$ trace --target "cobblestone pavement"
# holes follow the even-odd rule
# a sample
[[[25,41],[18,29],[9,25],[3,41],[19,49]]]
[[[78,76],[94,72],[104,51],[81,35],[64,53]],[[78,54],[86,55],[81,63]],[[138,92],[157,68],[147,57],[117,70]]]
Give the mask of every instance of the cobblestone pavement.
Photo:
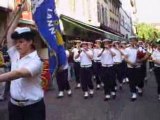
[[[75,90],[74,87],[74,81],[71,82],[73,92],[73,96],[69,98],[66,94],[63,99],[58,99],[56,98],[57,92],[57,90],[53,90],[46,93],[45,96],[47,120],[160,120],[160,101],[157,100],[156,87],[155,79],[153,75],[154,74],[150,75],[148,81],[145,85],[144,93],[143,97],[138,97],[137,101],[133,102],[132,103],[129,99],[130,95],[128,86],[126,83],[123,87],[123,91],[118,90],[117,94],[117,98],[115,100],[111,100],[107,102],[103,101],[104,97],[103,92],[103,90],[95,91],[95,94],[93,98],[90,98],[86,100],[83,98],[83,94],[81,90]],[[7,102],[0,102],[0,120],[8,120],[7,117]]]

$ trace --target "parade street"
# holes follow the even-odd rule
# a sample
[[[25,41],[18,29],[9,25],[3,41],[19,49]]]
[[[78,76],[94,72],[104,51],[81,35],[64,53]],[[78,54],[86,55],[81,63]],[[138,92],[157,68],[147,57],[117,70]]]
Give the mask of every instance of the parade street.
[[[160,118],[160,103],[157,99],[156,88],[155,79],[152,73],[149,78],[147,83],[145,83],[145,91],[143,97],[138,97],[137,101],[133,102],[130,101],[129,98],[130,97],[129,88],[127,84],[124,85],[122,91],[118,90],[117,97],[115,100],[111,100],[106,102],[102,100],[104,99],[103,90],[95,91],[95,94],[93,98],[90,98],[85,100],[83,97],[82,91],[80,90],[75,90],[72,86],[73,92],[73,96],[69,98],[66,94],[65,97],[61,99],[56,98],[57,94],[57,90],[55,90],[47,92],[45,96],[47,120],[159,120]],[[7,117],[7,102],[0,102],[0,120],[8,120]],[[74,81],[72,81],[70,85],[74,86]]]

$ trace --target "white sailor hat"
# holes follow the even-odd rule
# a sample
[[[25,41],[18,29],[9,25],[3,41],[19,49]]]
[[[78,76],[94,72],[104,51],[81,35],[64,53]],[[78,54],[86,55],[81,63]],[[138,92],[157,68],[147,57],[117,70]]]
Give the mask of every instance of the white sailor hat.
[[[128,42],[125,41],[121,41],[121,44],[126,44]]]
[[[11,37],[13,40],[17,40],[18,39],[23,38],[27,40],[33,39],[35,35],[35,31],[34,31],[28,27],[17,27],[11,35]]]
[[[115,44],[116,43],[120,43],[120,41],[114,41],[111,43]]]
[[[139,40],[138,43],[143,43],[143,41],[141,40]]]
[[[74,40],[75,43],[81,43],[81,41],[79,40]]]
[[[105,39],[101,42],[111,42],[111,40],[107,39]]]
[[[82,41],[80,45],[81,46],[85,44],[86,45],[88,45],[88,42],[84,41]]]
[[[96,40],[94,41],[96,42],[103,42],[99,39],[98,39]]]

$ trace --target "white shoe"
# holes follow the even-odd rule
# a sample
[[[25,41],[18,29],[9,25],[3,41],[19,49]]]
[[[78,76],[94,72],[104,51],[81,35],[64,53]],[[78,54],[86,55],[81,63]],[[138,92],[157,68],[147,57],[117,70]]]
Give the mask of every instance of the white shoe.
[[[64,95],[63,91],[60,91],[58,95],[58,98],[62,98]]]
[[[96,89],[100,89],[100,85],[98,84],[97,83]]]
[[[152,72],[153,70],[154,69],[149,69],[149,72]]]
[[[111,92],[111,95],[114,96],[117,94],[115,92]]]
[[[80,88],[81,86],[81,84],[79,82],[77,85],[77,88]]]
[[[117,87],[116,85],[115,88],[116,92],[118,88]]]
[[[107,101],[112,98],[111,97],[110,95],[105,95],[105,97],[104,101]]]
[[[116,93],[115,92],[111,92],[111,95],[114,100],[116,97]]]
[[[135,101],[137,98],[137,94],[136,93],[132,93],[131,100],[131,101]]]
[[[68,96],[71,96],[72,95],[72,91],[70,90],[67,91]]]
[[[90,90],[89,93],[91,95],[95,94],[94,93],[94,90]]]
[[[0,101],[3,101],[4,99],[4,98],[1,94],[0,96]]]
[[[101,83],[101,86],[104,87],[104,83]]]
[[[129,82],[129,80],[130,79],[126,78],[126,82]]]
[[[125,83],[126,83],[126,79],[124,78],[122,82]]]
[[[89,95],[88,92],[84,92],[84,98],[87,99]]]
[[[160,101],[160,93],[158,96],[158,100]]]
[[[143,94],[143,90],[141,88],[137,87],[136,88],[139,96],[142,96]]]

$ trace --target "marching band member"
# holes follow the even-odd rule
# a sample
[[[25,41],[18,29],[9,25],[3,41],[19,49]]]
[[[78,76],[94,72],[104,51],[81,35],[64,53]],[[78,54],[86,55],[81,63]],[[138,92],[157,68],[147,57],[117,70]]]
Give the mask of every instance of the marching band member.
[[[81,81],[82,89],[84,93],[84,98],[87,99],[89,95],[92,97],[94,93],[92,79],[92,65],[93,53],[88,47],[88,43],[86,42],[82,42],[81,45],[82,47],[78,54],[78,55],[75,56],[76,60],[79,56],[80,58],[80,71]],[[89,89],[89,94],[88,92]]]
[[[115,56],[115,52],[114,54],[111,50],[111,45],[110,47],[111,40],[107,39],[103,40],[104,44],[104,48],[98,56],[99,57],[101,57],[102,73],[102,78],[104,85],[104,91],[105,97],[104,101],[106,101],[110,99],[112,95],[113,99],[114,98],[116,97],[115,86],[115,73],[113,65],[114,65],[113,56]]]
[[[143,92],[142,90],[144,85],[143,83],[144,79],[143,80],[142,70],[141,66],[143,61],[144,61],[148,58],[149,54],[145,54],[140,51],[139,50],[138,46],[137,45],[138,39],[135,37],[131,38],[130,39],[131,46],[127,48],[126,47],[125,59],[127,63],[127,69],[128,67],[127,71],[129,80],[129,84],[130,90],[132,94],[131,99],[131,101],[135,101],[137,98],[137,91],[138,93],[138,94],[142,96]]]
[[[157,90],[158,96],[158,100],[160,100],[160,40],[158,40],[156,41],[157,47],[157,49],[153,51],[153,53],[151,57],[152,57],[152,61],[154,62],[154,71],[157,84]]]
[[[126,47],[125,54],[125,60],[127,63],[127,70],[129,81],[130,92],[132,93],[131,100],[133,101],[137,99],[136,87],[137,83],[137,71],[140,67],[140,65],[137,65],[136,62],[137,56],[137,52],[138,50],[136,44],[137,46],[137,39],[135,38],[131,38],[130,41],[131,46],[127,48]]]
[[[96,85],[96,89],[100,89],[101,81],[101,64],[100,57],[97,56],[101,53],[102,49],[100,45],[101,45],[101,40],[95,40],[95,43],[93,51],[93,70],[95,75]]]
[[[125,51],[127,42],[125,41],[121,41],[120,47],[120,51],[122,55],[122,66],[121,70],[124,71],[122,73],[123,83],[129,82],[129,79],[127,77],[127,65],[125,60],[124,59]]]
[[[119,49],[119,43],[120,45],[119,41],[114,41],[111,49],[112,52],[115,53],[115,56],[113,56],[114,66],[115,73],[117,80],[118,78],[119,84],[119,88],[121,91],[122,87],[122,83],[123,79],[122,72],[123,74],[122,65],[122,55],[120,49],[119,51],[120,47]],[[116,82],[115,83],[115,87],[117,87]]]
[[[14,23],[11,27],[8,32],[7,39],[8,53],[10,57],[11,61],[11,71],[0,75],[0,82],[5,81],[11,81],[10,92],[11,98],[8,106],[9,112],[9,119],[12,120],[37,120],[35,119],[41,120],[45,120],[45,106],[43,98],[44,98],[44,94],[43,90],[41,86],[41,78],[42,62],[35,48],[34,41],[35,34],[31,28],[27,27],[23,27],[19,28],[19,27],[14,30],[16,23]]]
[[[74,68],[76,83],[76,88],[80,88],[81,87],[80,80],[80,57],[76,58],[75,56],[79,55],[78,54],[79,48],[80,50],[80,45],[81,41],[79,40],[75,41],[76,45],[75,44],[75,48],[72,49],[74,64]]]
[[[72,92],[69,84],[68,77],[68,66],[69,68],[68,60],[66,64],[66,65],[59,68],[56,75],[57,82],[59,91],[59,93],[57,97],[60,98],[64,97],[64,90],[67,90],[68,97],[69,96],[73,95],[72,94]],[[68,59],[69,56],[69,52],[70,51],[66,50],[66,55]]]

